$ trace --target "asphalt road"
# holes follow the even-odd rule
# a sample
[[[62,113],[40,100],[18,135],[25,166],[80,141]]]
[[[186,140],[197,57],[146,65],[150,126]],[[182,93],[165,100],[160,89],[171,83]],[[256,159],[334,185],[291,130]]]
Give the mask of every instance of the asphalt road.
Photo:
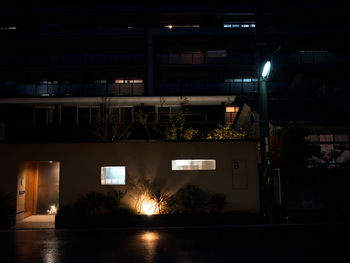
[[[72,262],[76,263],[85,262],[234,262],[321,262],[350,262],[348,239],[350,226],[343,224],[339,225],[277,226],[272,227],[264,226],[235,226],[203,228],[122,229],[56,230],[32,230],[0,231],[0,263],[39,263]]]

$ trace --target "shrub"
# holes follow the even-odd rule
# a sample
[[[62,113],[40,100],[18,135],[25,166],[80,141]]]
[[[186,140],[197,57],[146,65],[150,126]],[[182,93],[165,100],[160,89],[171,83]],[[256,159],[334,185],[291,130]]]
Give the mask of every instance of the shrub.
[[[226,204],[226,198],[225,194],[219,193],[215,193],[210,196],[210,197],[207,204],[209,211],[210,212],[218,212],[222,211],[224,207]]]
[[[199,131],[197,130],[199,129],[195,129],[191,127],[189,128],[187,128],[184,133],[183,138],[186,140],[192,140],[197,136]]]
[[[80,215],[93,215],[114,214],[119,213],[124,210],[120,208],[120,201],[124,194],[123,192],[114,190],[105,194],[101,193],[91,192],[83,196],[77,200],[74,206],[74,212]]]
[[[13,214],[14,216],[15,212],[12,208],[11,210],[11,203],[14,202],[15,197],[9,194],[0,193],[0,228],[8,228],[12,225],[14,224],[12,216]]]
[[[198,187],[194,185],[190,184],[187,184],[186,186],[182,188],[177,192],[175,202],[177,201],[180,202],[173,207],[177,206],[180,211],[180,212],[191,213],[195,213],[203,211],[205,207],[208,197],[207,193]]]
[[[225,126],[218,124],[218,127],[211,132],[206,135],[206,139],[214,139],[218,140],[233,139],[243,139],[246,137],[246,133],[241,129],[237,131],[238,130],[233,129],[232,124],[226,124]]]

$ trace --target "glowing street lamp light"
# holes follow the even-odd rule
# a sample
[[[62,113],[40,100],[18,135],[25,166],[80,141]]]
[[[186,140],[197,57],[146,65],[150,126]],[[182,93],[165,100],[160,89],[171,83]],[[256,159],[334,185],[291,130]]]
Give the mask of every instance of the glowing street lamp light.
[[[263,70],[261,76],[265,81],[268,77],[270,72],[271,67],[271,63],[272,62],[268,61],[264,64]]]

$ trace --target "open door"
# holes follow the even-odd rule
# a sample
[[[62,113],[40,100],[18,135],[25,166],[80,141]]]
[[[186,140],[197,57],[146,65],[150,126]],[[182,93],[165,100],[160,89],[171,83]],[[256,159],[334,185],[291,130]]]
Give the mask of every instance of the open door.
[[[19,166],[17,200],[17,210],[16,221],[18,222],[33,215],[55,215],[57,210],[59,201],[59,162],[51,161],[41,161],[39,162],[23,162],[19,164]]]

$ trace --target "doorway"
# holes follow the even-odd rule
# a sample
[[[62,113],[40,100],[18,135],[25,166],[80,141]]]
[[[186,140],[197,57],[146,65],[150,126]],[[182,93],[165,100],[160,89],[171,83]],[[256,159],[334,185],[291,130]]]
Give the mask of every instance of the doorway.
[[[36,162],[23,162],[19,164],[17,200],[16,224],[22,224],[26,222],[42,222],[45,226],[54,225],[54,220],[59,204],[59,172],[60,164],[56,161],[38,161]]]

